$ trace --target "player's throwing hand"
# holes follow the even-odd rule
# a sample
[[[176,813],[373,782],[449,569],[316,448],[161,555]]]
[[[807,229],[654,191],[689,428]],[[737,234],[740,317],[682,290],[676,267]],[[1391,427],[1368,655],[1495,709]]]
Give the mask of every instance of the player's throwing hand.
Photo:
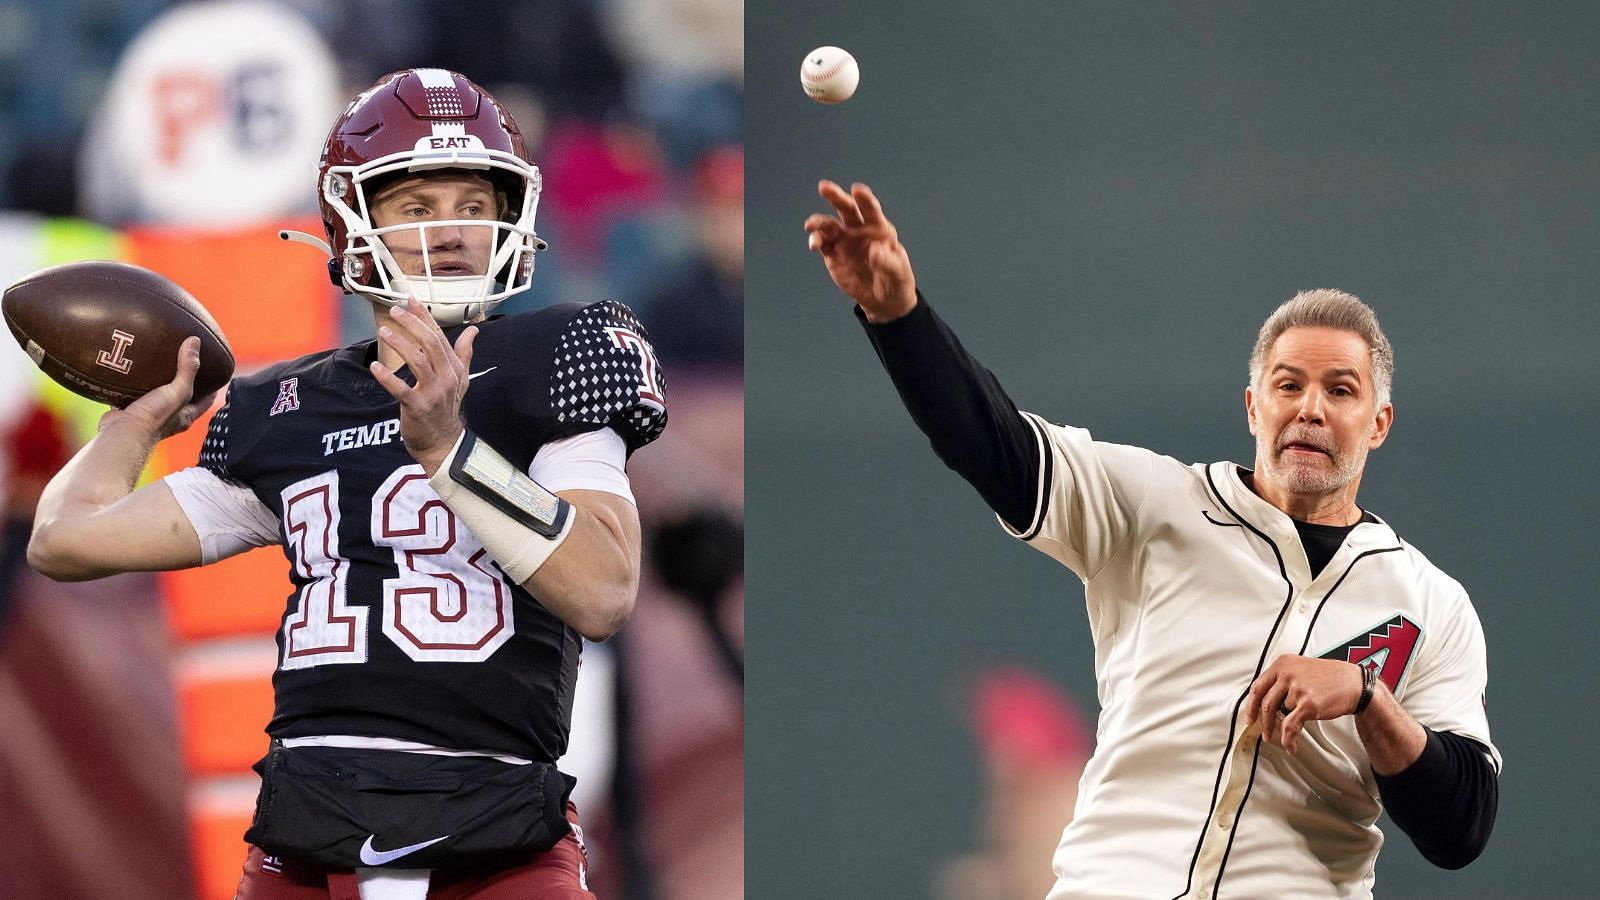
[[[391,325],[379,327],[378,338],[400,355],[415,377],[415,386],[410,386],[376,360],[368,367],[380,384],[400,402],[401,435],[404,445],[430,476],[448,455],[464,428],[461,412],[463,399],[470,383],[469,369],[473,341],[479,330],[473,325],[463,330],[452,347],[438,324],[414,297],[403,306],[390,307]]]
[[[830,275],[841,290],[858,304],[872,322],[886,322],[903,316],[916,305],[915,280],[905,248],[898,240],[896,229],[886,218],[876,197],[866,184],[854,183],[849,193],[834,182],[824,180],[819,183],[818,192],[835,210],[838,215],[812,214],[805,222],[809,249],[822,255]]]
[[[123,416],[130,416],[141,421],[159,438],[164,438],[185,430],[204,412],[209,409],[217,394],[215,390],[200,398],[193,397],[194,382],[200,365],[200,338],[191,336],[181,344],[178,355],[176,372],[172,381],[149,392],[121,410],[113,409],[102,419],[102,423]]]

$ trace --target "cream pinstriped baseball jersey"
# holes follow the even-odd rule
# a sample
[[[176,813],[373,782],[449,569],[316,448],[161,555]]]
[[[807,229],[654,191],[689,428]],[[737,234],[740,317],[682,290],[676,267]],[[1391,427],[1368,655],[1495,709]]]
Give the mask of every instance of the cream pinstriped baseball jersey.
[[[1352,718],[1307,723],[1294,757],[1245,728],[1242,701],[1257,674],[1283,653],[1344,659],[1376,668],[1407,711],[1425,726],[1471,738],[1490,748],[1496,770],[1501,766],[1485,716],[1486,660],[1481,625],[1464,590],[1381,522],[1359,523],[1320,574],[1313,578],[1292,520],[1248,489],[1233,463],[1187,465],[1139,448],[1096,442],[1082,429],[1053,425],[1029,414],[1043,450],[1038,504],[1030,528],[1017,536],[1066,565],[1084,580],[1101,710],[1095,753],[1084,773],[1075,814],[1053,859],[1058,882],[1048,898],[1266,898],[1371,897],[1375,859],[1383,838],[1375,824],[1381,809],[1374,777]]]

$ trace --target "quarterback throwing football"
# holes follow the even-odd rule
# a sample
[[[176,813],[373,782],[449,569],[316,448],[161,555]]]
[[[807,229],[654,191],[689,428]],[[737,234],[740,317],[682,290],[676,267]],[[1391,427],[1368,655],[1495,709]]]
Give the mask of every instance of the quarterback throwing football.
[[[666,420],[661,374],[643,327],[619,302],[559,305],[517,316],[486,318],[499,300],[527,288],[541,242],[533,228],[541,183],[515,122],[493,97],[459,73],[415,68],[388,75],[355,98],[333,127],[323,152],[317,185],[334,282],[372,305],[377,338],[290,361],[235,379],[206,436],[198,465],[134,491],[135,480],[157,439],[188,426],[213,398],[191,398],[198,341],[186,342],[175,381],[102,418],[98,435],[52,480],[41,501],[28,559],[39,571],[61,580],[200,565],[261,545],[281,544],[295,582],[277,638],[276,702],[240,898],[509,897],[590,898],[570,779],[554,767],[567,742],[582,637],[602,641],[631,613],[639,577],[641,529],[624,467],[629,454],[658,437]]]

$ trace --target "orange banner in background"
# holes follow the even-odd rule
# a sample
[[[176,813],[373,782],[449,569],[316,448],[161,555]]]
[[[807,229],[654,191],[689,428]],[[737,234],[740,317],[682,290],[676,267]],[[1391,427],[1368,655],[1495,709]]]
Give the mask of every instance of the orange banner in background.
[[[335,346],[338,334],[338,293],[327,277],[324,259],[313,249],[281,240],[277,235],[279,227],[321,235],[324,227],[316,216],[234,230],[198,230],[169,228],[135,228],[127,231],[126,260],[168,276],[189,291],[216,319],[233,349],[237,363],[245,370]]]

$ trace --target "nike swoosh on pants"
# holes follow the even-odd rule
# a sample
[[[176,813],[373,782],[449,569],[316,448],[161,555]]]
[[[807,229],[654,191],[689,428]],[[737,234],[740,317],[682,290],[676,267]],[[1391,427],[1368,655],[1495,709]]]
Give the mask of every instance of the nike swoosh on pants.
[[[449,835],[444,836],[427,841],[388,851],[379,851],[374,848],[373,843],[375,835],[371,835],[361,847],[359,855],[363,864],[370,866],[380,866],[447,839]]]

